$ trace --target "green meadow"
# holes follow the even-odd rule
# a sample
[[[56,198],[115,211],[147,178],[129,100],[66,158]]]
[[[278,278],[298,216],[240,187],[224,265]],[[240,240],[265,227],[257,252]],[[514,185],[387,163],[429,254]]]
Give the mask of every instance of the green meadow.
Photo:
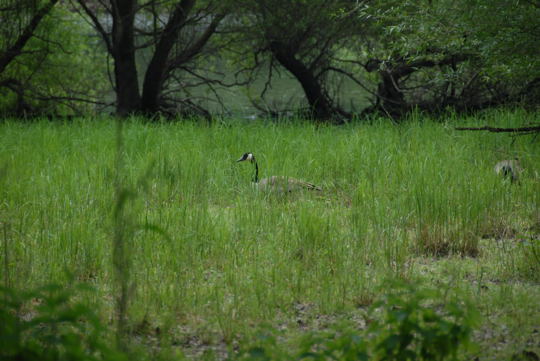
[[[256,339],[264,329],[279,331],[278,343],[294,348],[294,341],[307,332],[325,330],[346,321],[362,329],[365,311],[384,291],[389,279],[435,289],[468,301],[480,316],[471,340],[476,346],[459,354],[461,359],[510,359],[531,352],[540,354],[540,142],[538,135],[514,136],[504,133],[454,131],[454,126],[520,126],[538,119],[538,114],[519,111],[490,111],[474,118],[451,116],[436,120],[415,115],[399,126],[381,118],[337,127],[302,122],[229,121],[210,125],[191,121],[172,123],[150,123],[131,118],[123,123],[119,142],[117,123],[111,119],[78,119],[67,123],[42,120],[28,123],[6,120],[0,122],[0,281],[9,288],[28,289],[53,282],[68,287],[79,281],[92,285],[96,290],[85,295],[83,301],[97,310],[104,323],[113,326],[117,290],[113,257],[120,257],[127,291],[127,327],[139,345],[148,350],[164,344],[191,359],[217,359]],[[252,186],[253,164],[235,161],[246,152],[252,152],[258,160],[260,176],[284,175],[308,181],[323,188],[322,192],[268,193]],[[517,157],[524,170],[515,184],[493,173],[495,162]]]

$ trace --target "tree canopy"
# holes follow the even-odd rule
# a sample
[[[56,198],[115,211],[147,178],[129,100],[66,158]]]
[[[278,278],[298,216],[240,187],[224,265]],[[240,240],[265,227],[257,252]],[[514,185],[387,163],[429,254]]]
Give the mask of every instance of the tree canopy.
[[[309,0],[220,1],[216,0],[69,0],[0,0],[0,113],[14,116],[95,114],[112,111],[121,116],[133,114],[177,116],[202,115],[209,117],[230,111],[232,101],[247,94],[246,88],[260,83],[258,94],[250,94],[253,112],[268,111],[276,116],[287,110],[321,121],[342,123],[374,112],[398,119],[414,109],[437,113],[450,109],[461,112],[514,103],[536,108],[540,98],[540,3],[536,0],[424,0]],[[278,90],[297,83],[301,102],[292,109],[269,108],[272,88]]]

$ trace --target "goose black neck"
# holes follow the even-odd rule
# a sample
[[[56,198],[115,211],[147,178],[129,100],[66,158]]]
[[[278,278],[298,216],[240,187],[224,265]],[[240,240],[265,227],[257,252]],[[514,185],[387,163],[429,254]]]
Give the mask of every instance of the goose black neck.
[[[254,183],[258,183],[259,179],[258,178],[258,166],[257,161],[254,161],[255,168],[255,172],[253,180]]]

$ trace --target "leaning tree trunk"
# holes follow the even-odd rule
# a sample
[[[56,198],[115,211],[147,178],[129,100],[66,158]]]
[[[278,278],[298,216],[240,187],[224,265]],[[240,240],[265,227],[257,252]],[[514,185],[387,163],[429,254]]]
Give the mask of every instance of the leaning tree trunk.
[[[333,108],[320,83],[313,73],[288,50],[285,44],[275,41],[270,44],[270,50],[278,62],[294,76],[300,83],[303,89],[309,104],[313,116],[317,119],[326,120],[336,118],[337,113]]]
[[[117,99],[116,111],[118,115],[123,116],[140,111],[140,97],[135,56],[134,31],[134,24],[136,1],[132,0],[118,0],[113,3],[113,22],[112,37],[113,49],[112,53],[114,60],[115,88]]]

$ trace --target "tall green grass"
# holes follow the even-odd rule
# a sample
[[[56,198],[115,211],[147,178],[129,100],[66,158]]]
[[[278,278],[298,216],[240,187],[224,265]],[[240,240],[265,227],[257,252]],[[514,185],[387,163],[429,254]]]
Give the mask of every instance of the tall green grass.
[[[131,321],[150,319],[157,324],[184,324],[207,335],[215,332],[228,342],[263,322],[279,323],[294,316],[296,304],[308,305],[318,314],[345,312],[370,303],[376,288],[384,278],[428,277],[421,263],[471,256],[473,264],[488,266],[490,278],[538,282],[538,232],[540,208],[540,142],[529,137],[513,138],[507,135],[454,131],[455,124],[487,124],[511,127],[534,119],[535,115],[517,111],[488,113],[484,119],[448,119],[447,124],[418,117],[397,127],[383,120],[337,127],[297,123],[234,122],[209,126],[193,122],[149,124],[134,118],[123,124],[121,185],[135,196],[126,198],[123,205],[131,221],[122,252],[130,252],[130,309]],[[67,282],[71,277],[94,284],[99,291],[97,298],[106,317],[114,308],[113,248],[111,242],[115,227],[116,132],[115,123],[109,119],[82,119],[70,123],[38,122],[27,124],[7,120],[0,124],[0,199],[2,279],[17,287],[29,287],[49,282]],[[234,162],[242,153],[252,151],[259,161],[261,176],[282,175],[303,179],[324,187],[323,192],[292,195],[269,195],[251,188],[252,165]],[[493,174],[495,161],[518,156],[526,171],[520,185],[513,185]],[[492,239],[485,248],[482,239]]]

